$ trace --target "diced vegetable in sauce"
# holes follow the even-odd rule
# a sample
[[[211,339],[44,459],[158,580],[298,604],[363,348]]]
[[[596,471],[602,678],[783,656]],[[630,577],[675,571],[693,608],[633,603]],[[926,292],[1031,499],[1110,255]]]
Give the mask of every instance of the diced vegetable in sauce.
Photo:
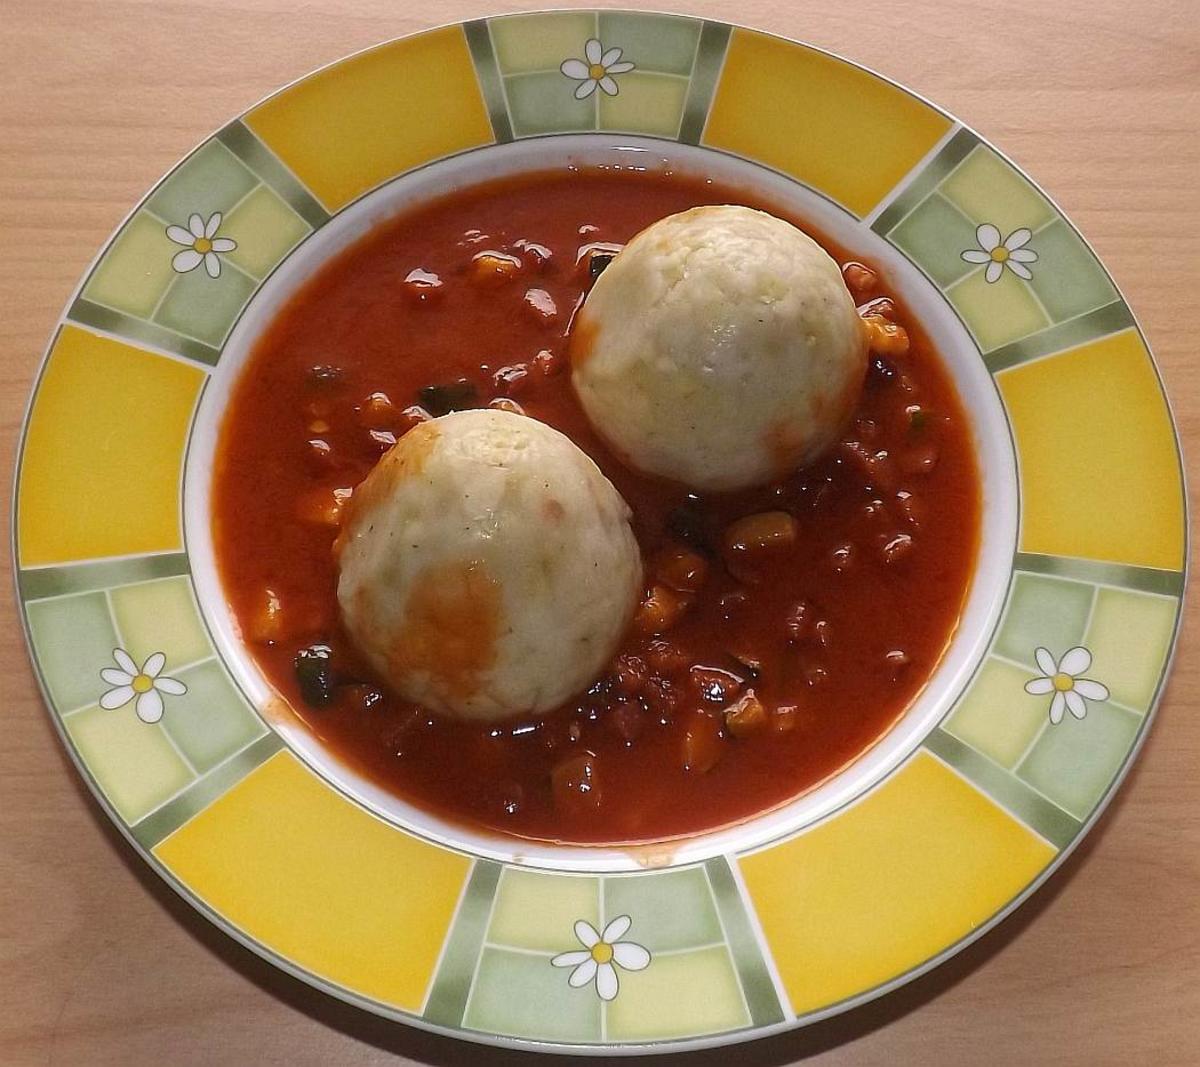
[[[330,706],[335,698],[336,676],[333,669],[331,646],[323,644],[316,644],[299,650],[294,659],[294,668],[296,680],[302,698],[309,707],[321,709]]]
[[[454,382],[423,386],[418,392],[420,405],[434,417],[439,417],[454,411],[469,409],[477,404],[478,391],[475,385],[467,379],[460,379]]]

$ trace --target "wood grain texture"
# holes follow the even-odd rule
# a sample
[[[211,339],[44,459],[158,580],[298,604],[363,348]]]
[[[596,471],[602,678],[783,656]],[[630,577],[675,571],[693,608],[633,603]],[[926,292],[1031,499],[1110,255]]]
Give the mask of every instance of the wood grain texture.
[[[393,1062],[490,1065],[535,1061],[423,1035],[349,1009],[276,972],[212,928],[146,870],[88,799],[51,730],[29,670],[11,598],[0,599],[0,1006],[0,1060],[7,1064],[367,1064]],[[689,11],[773,30],[833,49],[918,88],[1004,148],[1039,180],[1089,237],[1141,318],[1167,380],[1189,455],[1200,454],[1200,372],[1197,361],[1200,219],[1195,203],[1200,162],[1200,26],[1193,0],[858,0],[852,5],[804,0],[690,0]],[[274,88],[350,51],[436,23],[521,7],[501,0],[358,0],[192,0],[0,1],[0,450],[6,485],[28,389],[50,330],[83,269],[135,200],[194,143]],[[1142,759],[1101,824],[1040,895],[996,931],[937,971],[875,1004],[810,1029],[738,1049],[682,1058],[688,1064],[1022,1064],[1195,1063],[1200,1041],[1200,664],[1193,599],[1173,680]]]

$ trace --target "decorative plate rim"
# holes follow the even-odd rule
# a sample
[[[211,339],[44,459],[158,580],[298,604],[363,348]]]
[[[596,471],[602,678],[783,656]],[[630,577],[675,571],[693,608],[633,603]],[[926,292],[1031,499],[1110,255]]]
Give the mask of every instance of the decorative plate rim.
[[[266,95],[239,113],[235,122],[308,80],[370,53],[429,34],[516,16],[575,15],[609,15],[681,19],[743,31],[811,51],[868,75],[915,100],[952,123],[948,133],[886,193],[875,208],[879,210],[920,171],[957,131],[966,130],[1030,184],[1101,266],[1116,295],[1128,311],[1131,325],[1146,351],[1170,426],[1181,494],[1182,554],[1179,569],[1178,605],[1154,688],[1131,744],[1111,779],[1075,833],[1030,881],[1002,906],[964,935],[921,962],[884,981],[810,1012],[789,1011],[782,983],[775,981],[785,1014],[781,1021],[764,1025],[747,1024],[724,1032],[613,1043],[607,1041],[579,1043],[493,1033],[469,1028],[461,1018],[457,1027],[428,1020],[420,1014],[367,997],[305,968],[251,935],[199,896],[153,850],[140,843],[88,767],[66,729],[36,654],[29,614],[20,581],[23,569],[18,551],[20,540],[18,507],[32,416],[54,348],[69,320],[68,314],[117,238],[151,198],[201,148],[214,141],[216,131],[200,140],[159,178],[120,221],[87,266],[58,316],[35,373],[20,424],[13,475],[13,505],[10,532],[14,587],[26,649],[43,704],[71,760],[104,813],[133,848],[175,892],[226,934],[285,972],[356,1007],[441,1036],[496,1047],[580,1055],[624,1055],[661,1054],[730,1045],[793,1030],[861,1006],[926,973],[989,932],[1034,894],[1061,866],[1100,819],[1140,753],[1162,701],[1178,652],[1178,640],[1187,601],[1192,549],[1189,513],[1188,478],[1174,407],[1138,316],[1088,241],[1054,199],[1017,164],[988,139],[927,98],[890,77],[832,51],[781,34],[759,30],[734,21],[660,10],[548,8],[519,11],[435,24],[369,46],[322,65]],[[963,687],[969,687],[989,654],[984,650],[969,673]],[[379,186],[370,186],[329,214],[337,215]],[[458,915],[447,927],[440,955],[444,953]],[[759,929],[759,946],[770,964],[770,952]],[[459,898],[466,896],[469,879],[464,877]],[[752,923],[758,924],[752,904],[747,909]],[[427,1002],[435,975],[431,973],[426,991]],[[739,870],[731,863],[735,878],[742,879]],[[1005,596],[1005,613],[1013,590]],[[1001,625],[1002,615],[995,620],[996,631]],[[785,175],[759,160],[758,164]],[[708,144],[709,151],[722,151]]]

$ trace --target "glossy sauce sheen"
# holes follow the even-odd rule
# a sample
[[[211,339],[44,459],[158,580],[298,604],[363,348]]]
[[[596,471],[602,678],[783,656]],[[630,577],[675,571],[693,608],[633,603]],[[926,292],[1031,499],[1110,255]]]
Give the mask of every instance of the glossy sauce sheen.
[[[363,410],[366,397],[383,391],[398,410],[416,402],[421,387],[465,378],[476,386],[479,406],[510,392],[528,414],[564,431],[597,462],[630,504],[649,573],[657,554],[678,544],[680,505],[697,514],[686,488],[634,473],[615,460],[587,425],[564,366],[571,312],[591,283],[577,250],[591,242],[623,242],[658,218],[703,203],[740,203],[772,209],[744,191],[668,173],[563,169],[462,190],[383,224],[330,263],[290,301],[260,341],[233,396],[219,445],[214,507],[217,557],[228,599],[259,665],[307,725],[337,756],[397,795],[444,818],[530,838],[578,842],[651,840],[713,828],[777,806],[823,780],[863,752],[889,728],[927,680],[954,631],[976,558],[980,484],[965,417],[952,385],[919,327],[900,303],[890,315],[908,331],[912,348],[872,367],[853,422],[827,459],[777,485],[700,501],[711,551],[706,582],[681,620],[664,635],[676,663],[659,671],[645,665],[646,637],[630,635],[621,667],[556,715],[499,727],[456,723],[377,692],[338,622],[333,525],[320,522],[321,505],[365,476],[389,444]],[[720,534],[739,517],[783,509],[799,520],[796,544],[768,558],[758,584],[737,581],[722,563]],[[696,666],[713,668],[752,687],[771,715],[769,726],[740,738],[722,728],[721,710],[737,696],[735,682],[723,692]],[[328,644],[338,687],[329,707],[306,706],[292,665],[297,651],[316,642]],[[481,283],[472,257],[485,249],[515,255],[523,265],[514,277]],[[268,588],[278,601],[277,628],[268,641],[256,623]],[[529,363],[531,373],[512,386],[496,387],[496,370]],[[688,731],[709,741],[703,767],[688,765]],[[405,283],[415,268],[439,276],[441,287],[421,290]],[[859,303],[888,293],[885,277],[855,293]],[[548,294],[558,312],[547,318],[531,288]],[[581,754],[587,753],[592,779],[580,793]],[[840,264],[853,257],[814,233]],[[666,689],[646,690],[645,675],[661,675]],[[518,241],[549,249],[548,262]],[[788,627],[798,603],[805,617]],[[313,366],[338,368],[314,377]]]

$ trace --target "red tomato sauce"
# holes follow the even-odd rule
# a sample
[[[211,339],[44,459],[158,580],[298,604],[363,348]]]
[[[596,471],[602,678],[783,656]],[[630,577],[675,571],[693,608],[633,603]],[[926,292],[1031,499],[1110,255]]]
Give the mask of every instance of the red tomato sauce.
[[[862,314],[878,314],[866,384],[844,438],[819,462],[774,485],[732,494],[696,496],[680,485],[641,475],[617,462],[591,430],[571,388],[565,357],[572,313],[591,285],[589,244],[620,243],[665,215],[706,203],[741,203],[773,210],[748,192],[694,177],[619,170],[566,168],[466,188],[390,219],[323,267],[287,304],[259,341],[232,396],[218,448],[213,517],[218,563],[228,600],[255,661],[304,723],[338,757],[391,792],[448,820],[527,838],[571,842],[645,841],[707,830],[768,810],[815,786],[864,752],[894,723],[926,682],[955,630],[976,558],[980,509],[978,473],[962,403],[925,334],[879,272],[793,218],[838,260]],[[455,406],[483,406],[501,396],[564,432],[597,462],[631,506],[650,584],[670,600],[654,635],[633,630],[612,665],[587,692],[552,714],[497,726],[460,723],[396,699],[364,668],[339,621],[334,556],[340,503],[414,420],[409,405],[447,400]],[[731,524],[768,511],[790,514],[795,538],[743,560]],[[448,383],[449,393],[420,391]]]

